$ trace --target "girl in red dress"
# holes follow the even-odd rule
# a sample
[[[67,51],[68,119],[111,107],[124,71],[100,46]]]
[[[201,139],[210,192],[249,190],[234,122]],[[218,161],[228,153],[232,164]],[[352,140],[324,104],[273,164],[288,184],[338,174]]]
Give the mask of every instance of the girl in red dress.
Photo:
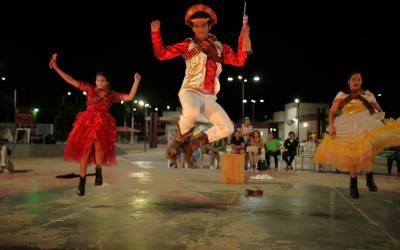
[[[77,119],[73,125],[73,129],[69,135],[64,153],[64,161],[72,161],[80,163],[80,179],[77,194],[82,197],[85,193],[86,171],[88,164],[96,164],[96,172],[95,185],[102,185],[102,172],[101,165],[111,166],[116,164],[115,152],[116,132],[115,121],[108,111],[113,102],[128,101],[132,100],[136,93],[141,78],[140,74],[135,73],[134,78],[134,83],[129,94],[125,94],[112,91],[109,88],[109,82],[105,73],[101,72],[97,73],[96,78],[96,87],[88,83],[76,80],[67,74],[58,67],[56,62],[57,54],[53,54],[49,64],[66,82],[86,93],[87,99],[87,109],[77,115]]]

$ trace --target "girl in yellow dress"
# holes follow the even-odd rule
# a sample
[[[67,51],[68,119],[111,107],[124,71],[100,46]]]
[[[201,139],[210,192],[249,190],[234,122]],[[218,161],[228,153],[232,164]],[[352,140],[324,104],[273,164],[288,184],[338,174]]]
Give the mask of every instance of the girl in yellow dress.
[[[315,158],[318,164],[330,165],[343,170],[348,170],[350,174],[350,196],[355,199],[359,198],[359,194],[357,184],[357,172],[362,169],[366,171],[367,185],[370,192],[376,192],[378,189],[373,179],[373,174],[372,170],[374,157],[386,147],[400,145],[400,120],[385,120],[385,115],[373,94],[370,91],[361,89],[362,77],[360,72],[352,72],[348,78],[349,89],[345,91],[340,91],[336,96],[331,107],[329,114],[329,133],[318,147]],[[338,109],[342,109],[342,114],[335,118],[335,114]]]

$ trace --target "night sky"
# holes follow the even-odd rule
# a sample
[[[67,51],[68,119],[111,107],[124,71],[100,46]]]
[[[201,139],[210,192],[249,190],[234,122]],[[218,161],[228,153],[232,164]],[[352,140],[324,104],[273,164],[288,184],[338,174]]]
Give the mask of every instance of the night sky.
[[[0,74],[7,79],[0,82],[2,109],[0,120],[7,119],[13,90],[18,89],[18,106],[38,106],[41,110],[41,120],[45,122],[52,121],[62,96],[71,90],[74,96],[80,94],[62,80],[48,65],[51,53],[58,52],[58,66],[76,79],[94,82],[96,71],[107,71],[110,75],[113,90],[128,92],[132,86],[134,71],[142,74],[142,80],[136,99],[143,98],[154,107],[165,109],[166,105],[179,106],[177,94],[180,87],[185,68],[183,59],[178,57],[168,61],[158,61],[153,54],[150,36],[150,22],[158,18],[161,22],[161,31],[166,45],[181,41],[192,35],[191,29],[184,24],[184,16],[187,9],[197,1],[174,0],[170,1],[146,1],[142,7],[130,7],[133,3],[111,1],[106,4],[83,5],[79,3],[54,1],[54,5],[36,3],[2,8],[0,36]],[[366,5],[328,3],[313,6],[285,3],[274,5],[268,1],[247,0],[247,9],[254,53],[249,56],[247,65],[242,68],[224,65],[220,79],[222,87],[217,99],[233,120],[241,119],[241,84],[237,82],[229,83],[226,77],[240,74],[250,79],[245,88],[245,98],[264,99],[265,103],[255,105],[256,120],[260,120],[276,111],[283,110],[283,105],[297,97],[302,101],[330,103],[338,91],[347,88],[346,74],[354,70],[362,70],[364,78],[363,87],[377,94],[382,94],[378,101],[389,116],[400,116],[397,88],[400,81],[400,59],[399,16],[394,6],[380,4]],[[243,1],[214,0],[202,2],[213,8],[218,17],[218,24],[210,30],[223,42],[236,49],[242,19]],[[250,78],[257,74],[262,80],[258,83],[252,83]],[[251,105],[246,103],[246,115],[251,115]]]

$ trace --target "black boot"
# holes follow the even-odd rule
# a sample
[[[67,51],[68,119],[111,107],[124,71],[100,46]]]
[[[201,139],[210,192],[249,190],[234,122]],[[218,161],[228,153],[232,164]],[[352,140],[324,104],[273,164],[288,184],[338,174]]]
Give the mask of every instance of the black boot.
[[[102,168],[100,167],[96,167],[95,170],[96,170],[95,185],[96,186],[102,185],[103,183],[102,172]]]
[[[368,187],[370,192],[377,192],[378,190],[378,189],[373,179],[373,172],[370,172],[366,174],[367,181],[367,185]]]
[[[350,194],[353,199],[357,199],[359,198],[359,194],[357,184],[357,177],[351,177],[350,180]]]
[[[81,177],[80,175],[79,185],[77,191],[77,195],[82,196],[84,196],[85,192],[85,187],[86,179],[86,175],[85,177]]]
[[[389,177],[391,174],[392,169],[393,161],[389,156],[387,159],[387,170]]]

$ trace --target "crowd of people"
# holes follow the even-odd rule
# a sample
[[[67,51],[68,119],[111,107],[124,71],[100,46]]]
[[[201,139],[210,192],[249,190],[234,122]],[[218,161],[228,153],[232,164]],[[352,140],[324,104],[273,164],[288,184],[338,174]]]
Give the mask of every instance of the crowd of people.
[[[232,135],[204,145],[199,149],[190,151],[191,157],[186,157],[184,147],[178,148],[177,153],[183,159],[180,163],[186,167],[200,167],[206,165],[201,157],[204,155],[210,155],[209,165],[210,169],[215,169],[219,168],[219,155],[222,153],[245,154],[245,168],[250,171],[259,170],[266,170],[271,169],[271,159],[273,159],[274,169],[278,169],[279,159],[284,162],[284,169],[289,170],[294,170],[294,160],[299,151],[299,143],[294,132],[290,131],[287,138],[283,141],[277,139],[275,134],[271,133],[268,134],[265,141],[261,131],[254,128],[249,117],[246,117],[243,124],[235,129]],[[179,164],[177,162],[171,165],[176,168]],[[172,133],[172,137],[176,136],[177,132]],[[170,143],[175,140],[170,138]]]

